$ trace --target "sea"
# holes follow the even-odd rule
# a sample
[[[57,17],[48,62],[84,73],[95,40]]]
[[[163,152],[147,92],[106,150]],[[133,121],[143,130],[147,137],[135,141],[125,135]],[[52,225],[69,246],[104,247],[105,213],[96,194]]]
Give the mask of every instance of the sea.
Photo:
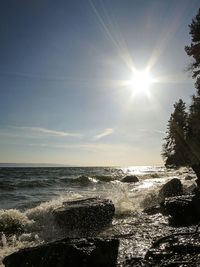
[[[4,167],[0,168],[0,267],[4,266],[2,262],[4,257],[22,248],[34,246],[63,238],[63,233],[57,226],[52,215],[52,211],[57,208],[62,206],[63,202],[82,198],[95,197],[99,197],[111,199],[115,206],[115,215],[112,224],[109,228],[102,231],[99,235],[103,237],[120,237],[120,243],[118,261],[118,265],[123,267],[124,258],[143,256],[151,245],[152,241],[156,238],[174,231],[173,227],[169,225],[167,217],[160,214],[150,215],[143,212],[143,210],[159,202],[159,190],[166,182],[175,177],[181,180],[186,190],[193,187],[195,182],[195,176],[191,169],[182,168],[177,170],[173,169],[168,170],[162,166],[130,166],[128,167],[37,167],[25,168],[21,167],[9,168]],[[128,175],[136,175],[140,181],[135,183],[125,183],[121,180]],[[16,225],[23,230],[19,233],[10,233],[4,229],[11,229]]]

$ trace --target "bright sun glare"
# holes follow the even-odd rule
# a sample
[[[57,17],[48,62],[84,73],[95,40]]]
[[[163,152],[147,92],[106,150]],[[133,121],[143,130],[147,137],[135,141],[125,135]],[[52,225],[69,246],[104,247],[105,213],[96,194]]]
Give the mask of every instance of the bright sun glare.
[[[135,71],[131,80],[130,81],[130,85],[133,89],[135,93],[143,94],[147,94],[150,86],[153,81],[153,80],[149,72],[145,70],[146,71]]]

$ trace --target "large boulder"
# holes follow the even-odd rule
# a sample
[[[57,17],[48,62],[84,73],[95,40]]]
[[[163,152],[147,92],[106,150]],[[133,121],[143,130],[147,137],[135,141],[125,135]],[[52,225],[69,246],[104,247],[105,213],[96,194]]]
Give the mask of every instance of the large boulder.
[[[133,175],[129,175],[125,176],[124,178],[122,178],[121,182],[128,183],[134,183],[139,182],[139,180],[137,176]]]
[[[81,239],[71,239],[67,238],[62,240],[38,246],[39,247],[26,248],[12,254],[4,258],[3,262],[5,265],[5,267],[64,267],[95,267],[93,266],[100,267],[112,267],[116,266],[118,251],[119,241],[116,239],[85,238]]]
[[[90,236],[94,235],[104,228],[108,226],[112,223],[112,219],[114,215],[115,209],[114,205],[111,200],[99,198],[97,197],[95,198],[81,199],[72,201],[64,202],[62,207],[57,209],[52,212],[58,225],[64,231],[67,236],[77,237],[84,236]]]
[[[174,178],[169,181],[160,189],[159,193],[159,197],[162,203],[163,200],[164,201],[165,198],[169,197],[178,196],[183,194],[183,186],[181,182],[178,178]]]
[[[164,202],[163,206],[167,214],[171,215],[172,219],[172,222],[178,225],[189,225],[197,223],[200,221],[200,193],[195,193],[197,194],[179,196],[177,197],[166,198],[165,202]]]

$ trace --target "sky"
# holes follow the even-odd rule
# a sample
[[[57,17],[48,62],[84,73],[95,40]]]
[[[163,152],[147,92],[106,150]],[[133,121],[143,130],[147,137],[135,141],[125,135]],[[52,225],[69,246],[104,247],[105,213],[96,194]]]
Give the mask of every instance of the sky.
[[[190,44],[189,25],[200,7],[199,0],[62,0],[57,1],[52,0],[1,0],[0,13],[0,163],[52,163],[67,164],[77,166],[119,166],[142,165],[158,165],[163,164],[161,153],[162,145],[168,119],[173,109],[173,104],[181,97],[189,106],[191,97],[195,93],[194,82],[186,70],[191,61],[184,51],[184,47]],[[134,71],[148,70],[152,80],[148,90],[135,90],[133,79]]]

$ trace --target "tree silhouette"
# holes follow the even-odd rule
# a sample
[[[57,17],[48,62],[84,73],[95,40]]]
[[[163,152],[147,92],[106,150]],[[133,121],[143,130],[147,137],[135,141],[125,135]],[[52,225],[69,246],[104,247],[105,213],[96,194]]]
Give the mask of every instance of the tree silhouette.
[[[183,166],[188,164],[188,149],[186,141],[187,120],[186,105],[181,98],[177,103],[174,104],[174,112],[172,113],[168,122],[167,133],[163,147],[163,150],[162,155],[165,160],[165,165],[168,166]]]
[[[190,67],[190,70],[192,70],[193,76],[193,78],[199,78],[200,74],[200,8],[195,18],[193,19],[191,24],[189,26],[190,30],[190,34],[192,38],[192,41],[190,45],[185,47],[185,50],[188,55],[189,56],[193,57],[194,62],[192,64]]]
[[[190,106],[188,119],[187,134],[186,139],[189,149],[189,158],[190,166],[192,167],[196,174],[198,178],[198,184],[200,187],[200,87],[196,82],[197,91],[196,95],[192,95],[192,103]]]

